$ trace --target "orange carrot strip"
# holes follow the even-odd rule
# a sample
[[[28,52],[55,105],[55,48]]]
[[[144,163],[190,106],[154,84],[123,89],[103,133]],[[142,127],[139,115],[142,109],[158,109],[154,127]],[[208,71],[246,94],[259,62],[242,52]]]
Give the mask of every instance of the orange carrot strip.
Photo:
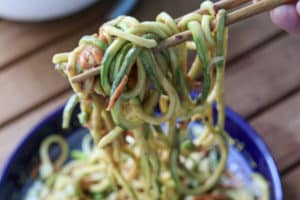
[[[128,77],[126,74],[123,79],[122,79],[120,83],[116,89],[114,93],[110,98],[110,100],[108,104],[108,106],[106,110],[108,111],[112,109],[115,103],[118,99],[124,90],[125,89],[125,85],[126,85],[128,81]]]

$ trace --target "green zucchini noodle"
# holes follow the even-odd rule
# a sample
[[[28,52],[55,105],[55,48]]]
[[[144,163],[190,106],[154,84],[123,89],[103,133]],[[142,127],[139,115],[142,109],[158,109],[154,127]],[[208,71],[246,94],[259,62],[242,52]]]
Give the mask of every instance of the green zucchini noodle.
[[[99,33],[82,37],[77,47],[72,51],[54,55],[53,60],[57,69],[67,77],[75,93],[67,103],[63,115],[63,128],[69,128],[72,114],[77,104],[80,104],[80,112],[78,116],[80,123],[90,131],[90,135],[82,140],[82,150],[72,151],[72,161],[66,162],[69,147],[64,139],[57,135],[50,136],[41,144],[41,161],[38,180],[27,194],[26,200],[44,199],[49,200],[63,199],[78,200],[98,200],[102,199],[115,200],[139,199],[160,200],[223,200],[227,199],[240,200],[256,199],[265,200],[269,199],[268,184],[261,175],[254,173],[251,179],[255,182],[250,188],[226,169],[228,157],[229,136],[224,129],[225,116],[224,105],[224,75],[227,47],[228,29],[225,25],[226,10],[215,11],[212,2],[206,1],[201,4],[201,9],[208,11],[203,14],[194,13],[184,17],[178,22],[165,12],[160,13],[154,21],[140,22],[133,17],[121,16],[102,25],[99,29]],[[192,31],[192,39],[179,45],[161,50],[153,49],[163,40],[175,34],[187,30]],[[72,78],[100,66],[99,73],[80,82],[72,82]],[[52,162],[49,155],[49,148],[54,143],[60,146],[61,152],[60,156]],[[188,55],[196,54],[192,64],[188,64]],[[218,116],[214,119],[214,107]]]

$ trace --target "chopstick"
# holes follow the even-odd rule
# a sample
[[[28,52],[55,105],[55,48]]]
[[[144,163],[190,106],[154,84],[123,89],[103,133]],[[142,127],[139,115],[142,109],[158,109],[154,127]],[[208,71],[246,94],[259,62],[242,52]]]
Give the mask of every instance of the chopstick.
[[[221,0],[219,1],[214,3],[214,8],[216,11],[220,9],[226,9],[226,10],[234,8],[242,4],[251,1],[249,0]],[[188,15],[192,13],[195,13],[204,14],[206,11],[200,9],[196,9],[198,10],[195,10],[182,16],[177,18],[177,19],[174,20],[177,22],[179,22],[183,17]]]
[[[266,11],[270,10],[275,7],[283,4],[291,2],[293,0],[262,0],[258,2],[238,9],[229,13],[226,21],[226,25],[230,25],[248,18]],[[192,39],[192,35],[190,31],[185,31],[174,35],[160,42],[158,46],[153,49],[157,51],[162,49],[177,45],[188,40]],[[231,9],[241,5],[242,4],[247,2],[250,0],[222,0],[215,3],[214,6],[215,10],[224,9]],[[94,68],[83,73],[73,77],[70,81],[73,83],[77,83],[83,81],[100,73],[100,66]],[[203,10],[198,9],[187,14],[194,13],[204,14]],[[176,19],[177,23],[184,16],[182,16]]]
[[[262,0],[258,2],[253,4],[252,4],[231,12],[232,13],[229,13],[226,21],[226,25],[230,25],[248,18],[266,11],[270,10],[275,7],[283,4],[291,2],[293,0]],[[191,39],[192,35],[190,31],[186,31],[179,33],[172,36],[164,40],[154,49],[159,50],[173,46],[174,46],[183,42]]]
[[[262,0],[258,2],[239,9],[230,13],[228,16],[227,26],[228,25],[229,25],[243,20],[256,15],[272,9],[278,6],[283,4],[292,2],[294,0]]]

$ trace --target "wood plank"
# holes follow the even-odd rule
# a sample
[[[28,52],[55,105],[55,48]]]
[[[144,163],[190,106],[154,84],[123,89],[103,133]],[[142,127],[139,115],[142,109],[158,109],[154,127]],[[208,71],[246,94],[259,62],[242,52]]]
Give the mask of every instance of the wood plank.
[[[290,36],[287,36],[251,54],[247,57],[237,62],[227,71],[226,84],[226,97],[228,105],[245,117],[251,116],[254,113],[275,102],[286,95],[300,88],[300,80],[299,59],[297,54],[300,50],[299,40]],[[300,95],[283,102],[281,106],[272,107],[270,110],[255,118],[250,122],[261,135],[271,149],[280,169],[284,169],[296,161],[300,159],[300,154],[296,153],[300,143],[300,137],[298,133],[300,126],[299,120],[300,116],[299,101],[300,103]]]
[[[300,176],[300,166],[297,166],[299,167],[290,172],[286,175],[284,176],[282,180],[283,184],[284,194],[284,199],[289,200],[300,200],[300,188],[299,184]]]
[[[300,146],[300,136],[299,132],[300,128],[300,92],[290,98],[262,114],[251,121],[251,125],[257,130],[271,149],[280,170],[286,169],[287,167],[300,160],[299,148]]]
[[[248,116],[252,114],[293,90],[300,86],[299,56],[296,52],[300,52],[300,41],[294,37],[286,36],[259,50],[250,54],[243,59],[236,62],[232,67],[227,70],[227,75],[225,83],[226,99],[230,106],[244,116]]]
[[[46,49],[37,53],[36,55],[30,57],[24,61],[18,63],[4,71],[0,75],[0,92],[1,90],[0,107],[1,111],[6,114],[0,116],[0,125],[12,119],[16,116],[27,111],[29,109],[66,89],[69,85],[66,79],[61,76],[54,70],[54,66],[51,62],[52,55],[56,52],[66,51],[68,49],[75,47],[79,38],[82,33],[79,33],[65,40],[50,46]]]
[[[271,21],[268,13],[264,13],[259,15],[245,20],[236,24],[230,26],[229,31],[229,39],[228,60],[232,60],[248,51],[248,50],[253,48],[257,46],[280,32],[281,32]]]
[[[164,11],[171,15],[171,16],[175,18],[196,9],[200,6],[200,1],[188,0],[184,1],[180,0],[163,0],[165,1],[157,0],[152,0],[150,3],[150,1],[146,3],[145,1],[141,3],[138,5],[136,10],[132,13],[131,14],[135,17],[137,17],[140,21],[151,20],[155,20],[156,16],[161,12]]]
[[[107,11],[111,8],[114,3],[110,3],[111,1],[106,1],[99,3],[84,11],[73,16],[60,20],[41,23],[19,23],[8,21],[0,21],[0,33],[1,31],[0,40],[0,50],[1,54],[0,61],[0,69],[6,65],[14,60],[19,58],[31,52],[40,48],[45,45],[50,43],[56,39],[66,34],[69,34],[84,27],[86,27],[92,23],[96,23],[101,24]]]
[[[17,120],[1,129],[0,130],[0,142],[1,140],[0,150],[1,154],[0,155],[0,171],[2,170],[1,169],[4,165],[8,157],[13,151],[20,142],[22,139],[34,125],[60,105],[62,105],[67,99],[70,95],[71,93],[70,91],[54,99],[48,103],[29,113],[24,117]]]

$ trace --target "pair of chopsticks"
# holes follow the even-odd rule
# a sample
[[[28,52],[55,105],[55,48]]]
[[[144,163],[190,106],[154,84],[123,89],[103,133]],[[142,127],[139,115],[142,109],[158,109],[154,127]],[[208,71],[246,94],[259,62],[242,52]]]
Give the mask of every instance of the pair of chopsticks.
[[[268,11],[280,5],[291,2],[293,0],[261,0],[256,3],[250,4],[244,7],[242,7],[229,13],[226,20],[226,25],[230,25],[248,18],[254,16],[263,12]],[[177,45],[188,40],[192,39],[192,35],[190,31],[185,31],[174,35],[160,42],[158,46],[153,49],[157,51],[170,47]],[[214,4],[214,10],[224,9],[229,10],[237,7],[251,0],[220,0]],[[73,77],[71,80],[72,83],[80,82],[94,76],[99,75],[100,67],[96,67],[83,73]],[[196,13],[202,14],[203,10],[198,9],[187,14]],[[183,16],[176,19],[177,23]]]

